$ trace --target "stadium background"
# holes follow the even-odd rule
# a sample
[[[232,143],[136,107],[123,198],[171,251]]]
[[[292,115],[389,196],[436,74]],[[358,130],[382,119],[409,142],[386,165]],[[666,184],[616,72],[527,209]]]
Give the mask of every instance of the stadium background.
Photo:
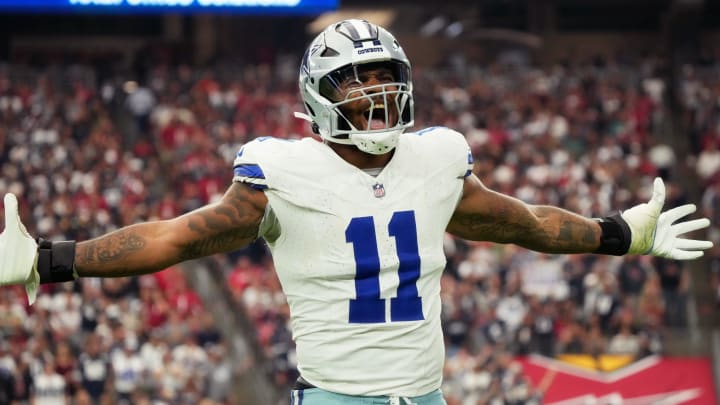
[[[707,0],[553,0],[416,1],[343,0],[337,10],[320,13],[223,12],[94,10],[1,9],[0,17],[0,193],[12,191],[20,195],[23,218],[34,236],[85,239],[140,220],[171,217],[217,198],[230,182],[232,156],[243,143],[257,136],[308,137],[306,125],[291,116],[302,109],[296,90],[297,65],[304,47],[321,26],[341,18],[362,17],[386,26],[397,35],[414,64],[417,126],[446,125],[465,132],[476,156],[476,172],[488,186],[530,202],[557,204],[594,217],[646,200],[652,176],[663,175],[669,187],[669,205],[695,201],[714,224],[706,235],[718,245],[720,217],[720,4]],[[602,397],[597,403],[622,403],[620,399],[658,397],[669,403],[715,403],[720,347],[717,312],[720,283],[720,247],[701,260],[686,264],[654,259],[539,255],[511,247],[464,242],[447,237],[448,269],[443,279],[444,321],[448,351],[444,388],[449,404],[504,403],[581,403]],[[73,284],[45,286],[36,305],[28,308],[22,288],[0,288],[0,403],[264,404],[287,403],[287,388],[296,375],[286,305],[266,251],[260,242],[241,252],[187,263],[151,276],[109,280],[87,279]],[[647,381],[624,380],[619,371],[666,367]],[[566,393],[556,391],[561,387],[589,387]],[[549,357],[570,362],[551,364]]]

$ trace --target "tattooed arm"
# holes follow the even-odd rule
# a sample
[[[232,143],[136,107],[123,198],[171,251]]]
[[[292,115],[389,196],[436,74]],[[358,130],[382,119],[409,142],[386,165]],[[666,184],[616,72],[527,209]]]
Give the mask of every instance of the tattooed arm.
[[[161,270],[179,262],[222,252],[227,252],[241,248],[254,240],[257,236],[259,225],[263,216],[267,200],[264,193],[239,183],[233,183],[219,202],[201,208],[171,220],[149,222],[128,226],[100,237],[76,244],[75,267],[80,276],[116,277],[143,274]]]
[[[533,250],[549,253],[592,253],[600,244],[601,228],[595,221],[556,207],[548,206],[528,205],[519,200],[487,189],[475,175],[471,175],[465,181],[463,196],[447,228],[448,232],[468,240],[485,241],[516,244]]]

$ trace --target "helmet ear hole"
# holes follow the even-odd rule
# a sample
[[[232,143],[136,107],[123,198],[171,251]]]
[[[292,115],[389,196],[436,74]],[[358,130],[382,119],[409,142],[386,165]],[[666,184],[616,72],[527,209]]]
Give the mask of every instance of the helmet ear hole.
[[[316,122],[312,122],[311,126],[312,132],[316,134],[320,134],[319,127],[317,123]]]
[[[332,48],[328,47],[321,53],[320,57],[333,57],[338,56],[341,54],[339,52]]]

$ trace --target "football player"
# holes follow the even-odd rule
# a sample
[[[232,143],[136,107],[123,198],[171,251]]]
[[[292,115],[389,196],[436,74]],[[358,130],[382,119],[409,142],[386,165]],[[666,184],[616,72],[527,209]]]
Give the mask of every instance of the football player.
[[[463,135],[448,128],[432,127],[412,133],[404,132],[413,125],[413,87],[410,63],[398,41],[385,29],[362,20],[347,20],[331,24],[310,43],[300,66],[299,87],[307,112],[295,114],[309,121],[320,139],[308,138],[296,141],[261,138],[244,145],[234,161],[234,180],[221,200],[171,220],[138,223],[85,242],[33,240],[18,217],[17,202],[12,194],[5,195],[6,227],[0,239],[0,283],[24,284],[32,301],[39,283],[71,281],[79,277],[118,277],[152,273],[189,259],[240,249],[259,237],[267,241],[289,306],[301,377],[292,392],[293,404],[315,405],[384,403],[434,405],[445,403],[440,391],[444,354],[440,315],[440,278],[446,262],[442,246],[445,232],[470,240],[515,244],[532,250],[551,253],[646,254],[682,260],[699,258],[712,242],[678,237],[709,225],[709,219],[678,221],[696,210],[692,204],[662,212],[665,196],[664,182],[656,178],[651,201],[601,219],[586,218],[557,207],[530,205],[486,188],[472,172],[473,159]]]

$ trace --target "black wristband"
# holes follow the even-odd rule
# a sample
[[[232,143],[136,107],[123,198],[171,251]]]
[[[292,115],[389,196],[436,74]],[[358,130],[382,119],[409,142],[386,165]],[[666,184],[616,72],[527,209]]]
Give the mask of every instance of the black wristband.
[[[631,242],[631,231],[628,225],[619,213],[607,217],[596,219],[602,230],[600,245],[593,253],[621,256],[628,252]]]
[[[52,242],[38,237],[38,261],[37,268],[40,278],[40,284],[72,281],[76,280],[74,268],[75,249],[76,241],[62,241]]]

